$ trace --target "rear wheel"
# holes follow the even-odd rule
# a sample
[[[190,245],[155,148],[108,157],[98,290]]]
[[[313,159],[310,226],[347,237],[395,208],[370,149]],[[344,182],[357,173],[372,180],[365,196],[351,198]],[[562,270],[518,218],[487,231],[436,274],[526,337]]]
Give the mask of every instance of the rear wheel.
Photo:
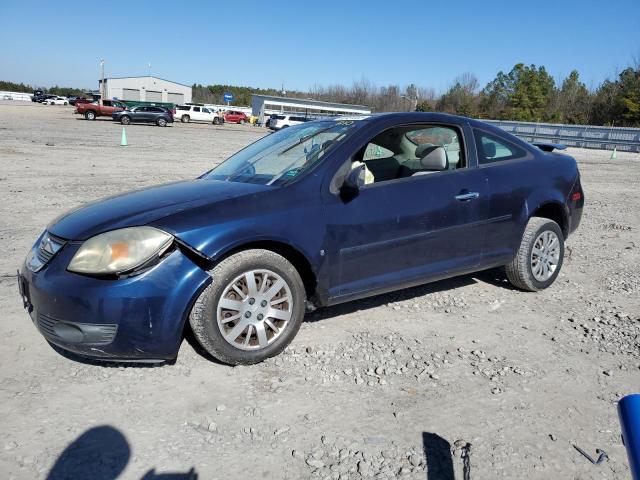
[[[122,125],[129,125],[131,122],[131,120],[129,116],[125,115],[123,116],[122,116],[120,120]]]
[[[96,117],[95,112],[94,112],[90,110],[85,112],[85,119],[88,120],[95,120]]]
[[[220,125],[221,121],[220,123],[220,119],[219,117],[215,117],[213,120],[213,124],[216,125]]]
[[[185,123],[189,123],[190,121],[190,116],[188,115],[183,115],[181,118],[181,122]]]
[[[161,127],[166,127],[167,125],[167,121],[165,118],[161,117],[156,120],[156,124]]]
[[[533,217],[529,221],[525,229],[521,243],[516,256],[511,263],[505,266],[506,275],[511,284],[525,291],[537,291],[547,288],[555,281],[563,264],[564,252],[564,237],[561,229],[556,222],[545,218]]]
[[[67,106],[68,104],[68,102],[64,102],[64,105]]]
[[[244,119],[240,119],[239,122],[240,125],[242,125],[246,122],[245,121]]]
[[[305,290],[302,280],[295,267],[283,257],[271,251],[258,249],[239,252],[222,261],[209,273],[214,280],[203,292],[195,303],[189,318],[194,335],[203,348],[215,358],[231,365],[257,363],[282,352],[299,330],[305,312]]]

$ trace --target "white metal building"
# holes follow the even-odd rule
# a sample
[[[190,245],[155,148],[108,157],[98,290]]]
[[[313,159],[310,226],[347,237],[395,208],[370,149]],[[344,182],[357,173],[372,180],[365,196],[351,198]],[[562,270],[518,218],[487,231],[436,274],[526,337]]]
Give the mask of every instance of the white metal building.
[[[311,116],[337,115],[350,114],[359,114],[366,115],[371,113],[370,108],[365,106],[326,102],[318,101],[310,99],[304,99],[262,95],[252,95],[252,114],[259,117],[273,113],[295,113],[300,115]]]
[[[139,77],[123,77],[105,78],[105,99],[115,99],[139,101],[154,102],[160,102],[180,104],[187,103],[192,101],[192,87],[152,76],[141,76]],[[99,79],[99,88],[102,92],[102,81]]]

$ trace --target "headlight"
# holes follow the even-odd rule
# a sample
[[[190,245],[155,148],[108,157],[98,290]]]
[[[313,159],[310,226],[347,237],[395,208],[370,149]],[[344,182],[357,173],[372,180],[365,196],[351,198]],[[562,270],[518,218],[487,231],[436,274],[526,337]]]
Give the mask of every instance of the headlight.
[[[120,229],[100,234],[85,241],[69,263],[68,270],[79,273],[98,274],[112,274],[131,270],[162,254],[171,244],[173,237],[167,233],[152,227],[143,226]]]

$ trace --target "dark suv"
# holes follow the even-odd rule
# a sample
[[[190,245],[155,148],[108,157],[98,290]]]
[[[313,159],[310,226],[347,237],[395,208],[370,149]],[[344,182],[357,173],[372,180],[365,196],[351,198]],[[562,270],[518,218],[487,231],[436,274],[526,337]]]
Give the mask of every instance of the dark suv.
[[[171,110],[165,107],[157,106],[139,106],[126,110],[115,112],[112,115],[113,120],[121,122],[123,125],[127,125],[131,123],[153,123],[159,126],[165,127],[169,123],[173,123],[174,119]]]

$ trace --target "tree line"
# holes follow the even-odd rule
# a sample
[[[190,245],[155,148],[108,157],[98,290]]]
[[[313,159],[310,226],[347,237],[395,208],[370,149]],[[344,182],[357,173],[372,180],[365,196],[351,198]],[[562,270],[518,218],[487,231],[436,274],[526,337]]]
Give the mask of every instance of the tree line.
[[[507,73],[501,72],[481,89],[478,79],[472,73],[466,73],[456,78],[448,89],[438,96],[433,88],[419,87],[412,83],[403,90],[398,84],[378,87],[366,79],[354,82],[352,86],[332,85],[327,87],[315,85],[306,92],[289,91],[285,94],[290,97],[367,106],[374,112],[407,111],[437,111],[477,118],[557,123],[640,127],[640,64],[626,68],[613,79],[607,79],[591,91],[581,80],[577,71],[573,71],[558,84],[543,66],[527,65],[518,63]],[[234,104],[250,106],[251,94],[282,95],[277,89],[262,89],[224,85],[193,85],[193,101],[207,103],[223,103],[223,93],[229,92],[235,95]]]
[[[349,87],[341,85],[320,86],[316,84],[307,91],[289,91],[285,93],[275,88],[258,88],[220,84],[210,85],[193,84],[192,89],[194,103],[224,104],[223,94],[228,92],[234,95],[233,105],[251,105],[252,94],[273,95],[285,95],[290,97],[367,106],[374,112],[407,111],[438,111],[478,118],[557,123],[640,127],[640,62],[636,61],[634,65],[627,67],[613,78],[604,81],[594,89],[588,89],[575,69],[558,84],[543,66],[517,64],[507,73],[500,71],[494,79],[481,88],[479,81],[472,73],[466,73],[456,78],[445,92],[439,95],[433,88],[418,87],[413,83],[403,89],[398,84],[378,87],[366,79],[357,80]],[[42,91],[58,95],[82,95],[82,89],[55,86]],[[31,92],[35,89],[29,85],[0,81],[0,90]]]

